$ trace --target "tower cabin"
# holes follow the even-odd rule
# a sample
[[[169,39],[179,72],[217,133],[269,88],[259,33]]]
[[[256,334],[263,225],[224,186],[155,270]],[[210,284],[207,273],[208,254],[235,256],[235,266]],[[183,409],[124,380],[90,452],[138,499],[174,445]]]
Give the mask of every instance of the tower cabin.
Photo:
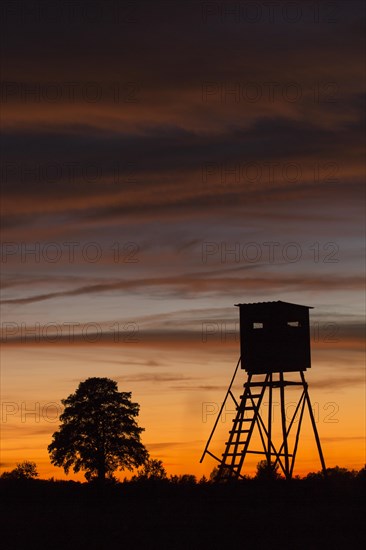
[[[241,357],[241,368],[246,370],[250,374],[261,374],[279,372],[304,371],[311,366],[310,343],[309,311],[312,307],[280,301],[243,304],[236,304],[240,312],[240,335]]]

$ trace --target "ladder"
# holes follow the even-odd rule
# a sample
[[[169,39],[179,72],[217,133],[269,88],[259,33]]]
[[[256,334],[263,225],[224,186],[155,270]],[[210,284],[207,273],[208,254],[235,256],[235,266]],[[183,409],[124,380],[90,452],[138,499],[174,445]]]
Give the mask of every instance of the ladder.
[[[244,393],[240,397],[240,402],[236,408],[237,412],[233,422],[233,427],[229,432],[229,436],[218,470],[217,479],[223,479],[244,477],[240,474],[253,432],[260,416],[259,411],[266,388],[267,377],[263,384],[260,385],[251,383],[252,375],[250,374],[247,381],[244,385]]]

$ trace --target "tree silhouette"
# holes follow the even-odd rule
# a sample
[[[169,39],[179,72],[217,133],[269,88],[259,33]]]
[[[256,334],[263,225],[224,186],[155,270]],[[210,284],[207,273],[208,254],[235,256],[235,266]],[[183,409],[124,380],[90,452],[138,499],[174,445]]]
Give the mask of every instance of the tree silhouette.
[[[24,462],[16,464],[16,468],[9,472],[4,472],[1,477],[4,479],[14,479],[18,480],[33,479],[37,478],[39,475],[37,469],[36,463],[31,461],[22,461]]]
[[[85,476],[88,481],[95,479],[103,481],[107,478],[113,478],[113,472],[118,469],[132,469],[145,463],[148,457],[148,453],[140,440],[140,434],[145,429],[138,427],[135,419],[139,412],[139,404],[131,402],[131,392],[118,392],[117,383],[111,379],[93,377],[80,383],[75,393],[61,401],[65,408],[60,417],[61,423],[59,430],[53,434],[53,441],[48,447],[52,464],[63,467],[66,475],[72,465],[74,473],[82,470],[86,471]]]
[[[213,469],[210,474],[209,478],[211,482],[214,482],[227,480],[231,478],[232,471],[230,467],[226,465],[221,467],[222,471],[220,472],[220,468],[216,466]]]
[[[257,469],[255,477],[256,479],[267,480],[276,480],[281,477],[278,471],[279,466],[276,462],[272,462],[268,463],[267,460],[263,460],[257,463]]]
[[[170,482],[175,484],[186,485],[195,485],[197,482],[196,476],[191,474],[184,474],[180,475],[174,475],[170,476]]]
[[[218,473],[219,471],[219,469],[216,465],[211,472],[209,478],[212,482],[217,480]]]
[[[167,473],[161,460],[153,459],[148,459],[145,463],[142,468],[137,475],[132,478],[134,480],[145,480],[149,479],[154,480],[158,480],[167,479]]]

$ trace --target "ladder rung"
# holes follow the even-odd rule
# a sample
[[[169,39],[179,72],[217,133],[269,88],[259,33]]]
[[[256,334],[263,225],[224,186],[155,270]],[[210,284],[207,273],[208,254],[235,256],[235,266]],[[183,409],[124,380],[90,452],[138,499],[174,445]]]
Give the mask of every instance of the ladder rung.
[[[251,394],[245,395],[246,394],[238,396],[242,399],[245,397],[248,401],[251,398],[257,398],[261,397],[261,394]]]
[[[240,419],[240,421],[243,421],[250,422],[254,420],[254,418],[250,418],[248,419]],[[235,418],[231,420],[233,421],[231,422],[235,422],[239,421]]]
[[[238,456],[239,458],[240,453],[223,453],[222,456]]]
[[[249,429],[245,430],[230,430],[229,432],[230,434],[237,433],[246,433],[250,431]]]
[[[233,434],[241,432],[247,432],[250,430],[230,430],[229,433]],[[254,418],[250,418],[246,419],[245,418],[241,421],[244,422],[253,422]]]

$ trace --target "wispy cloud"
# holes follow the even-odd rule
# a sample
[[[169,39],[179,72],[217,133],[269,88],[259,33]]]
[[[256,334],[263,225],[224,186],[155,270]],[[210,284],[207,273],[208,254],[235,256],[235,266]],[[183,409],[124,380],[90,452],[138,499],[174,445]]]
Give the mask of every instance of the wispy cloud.
[[[183,296],[206,293],[223,296],[228,293],[239,292],[249,292],[255,290],[261,290],[275,292],[293,290],[301,290],[305,287],[314,290],[332,290],[348,288],[356,291],[364,289],[364,280],[362,276],[308,276],[298,277],[294,276],[268,277],[217,277],[209,278],[205,272],[198,272],[181,276],[147,278],[121,281],[82,286],[69,290],[41,294],[20,298],[2,300],[2,304],[24,305],[57,298],[120,291],[131,292],[135,290],[142,289],[148,292],[155,288],[166,294],[171,294]]]
[[[311,380],[311,388],[314,388],[327,390],[349,388],[347,387],[356,386],[363,387],[365,383],[365,375],[359,374],[350,374],[346,376],[335,377],[337,376],[330,376],[323,379]]]
[[[119,382],[131,382],[154,383],[161,383],[172,382],[193,380],[197,380],[197,378],[187,376],[175,373],[159,373],[153,374],[149,372],[139,373],[141,374],[120,376],[113,377],[113,379]]]

